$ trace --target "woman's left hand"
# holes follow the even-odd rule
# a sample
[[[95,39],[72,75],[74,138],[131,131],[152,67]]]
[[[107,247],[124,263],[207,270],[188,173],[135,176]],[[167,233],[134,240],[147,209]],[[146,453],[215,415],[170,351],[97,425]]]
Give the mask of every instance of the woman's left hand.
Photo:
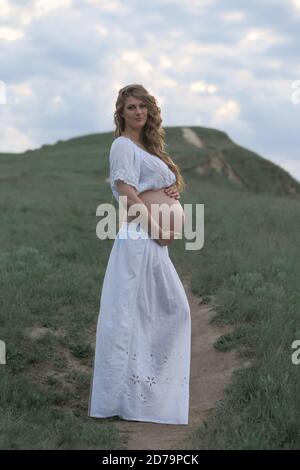
[[[176,184],[174,184],[164,189],[164,191],[168,196],[173,197],[176,199],[179,199],[180,197],[180,193],[178,191]]]

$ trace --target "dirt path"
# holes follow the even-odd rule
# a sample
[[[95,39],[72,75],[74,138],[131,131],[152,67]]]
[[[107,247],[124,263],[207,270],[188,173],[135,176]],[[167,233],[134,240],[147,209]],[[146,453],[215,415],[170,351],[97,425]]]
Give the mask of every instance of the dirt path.
[[[189,439],[190,434],[205,420],[215,407],[217,401],[223,397],[225,387],[229,384],[233,370],[250,364],[239,357],[235,351],[221,352],[214,348],[213,344],[218,337],[232,330],[231,326],[220,326],[210,325],[209,321],[213,314],[211,308],[207,305],[200,303],[201,299],[191,292],[188,281],[181,278],[189,301],[191,311],[192,331],[190,387],[189,425],[174,425],[133,421],[119,420],[116,424],[120,432],[124,434],[124,446],[129,450],[179,450],[183,448],[183,442]]]

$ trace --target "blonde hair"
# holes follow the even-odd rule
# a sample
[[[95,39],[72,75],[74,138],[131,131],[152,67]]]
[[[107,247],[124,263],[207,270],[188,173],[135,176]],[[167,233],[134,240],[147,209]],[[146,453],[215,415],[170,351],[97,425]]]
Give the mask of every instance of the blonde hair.
[[[166,151],[166,147],[165,138],[166,132],[161,126],[162,121],[160,113],[161,111],[154,96],[150,95],[148,91],[140,84],[131,84],[120,89],[116,103],[116,109],[114,115],[114,120],[116,127],[114,133],[115,137],[119,137],[125,128],[125,120],[121,115],[124,109],[126,98],[132,96],[141,100],[147,105],[147,121],[143,128],[142,135],[143,146],[146,148],[149,153],[156,156],[165,162],[176,177],[176,182],[177,190],[180,192],[184,191],[186,185],[178,167],[173,161],[170,156]]]

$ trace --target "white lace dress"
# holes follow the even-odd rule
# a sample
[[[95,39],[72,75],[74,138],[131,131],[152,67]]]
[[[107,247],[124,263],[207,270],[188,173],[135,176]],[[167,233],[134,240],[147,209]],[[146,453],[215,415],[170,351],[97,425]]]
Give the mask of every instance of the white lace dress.
[[[190,308],[183,285],[170,258],[167,246],[162,247],[150,238],[121,238],[125,234],[137,229],[142,234],[147,235],[135,221],[123,224],[116,237],[110,254],[104,278],[100,300],[100,308],[97,325],[95,354],[93,372],[91,383],[88,415],[97,418],[116,416],[128,420],[173,424],[188,424],[191,335]],[[119,201],[115,182],[119,179],[135,187],[139,193],[149,189],[159,189],[169,186],[176,181],[175,175],[163,161],[143,150],[128,138],[121,136],[113,141],[110,151],[110,183],[114,198]]]

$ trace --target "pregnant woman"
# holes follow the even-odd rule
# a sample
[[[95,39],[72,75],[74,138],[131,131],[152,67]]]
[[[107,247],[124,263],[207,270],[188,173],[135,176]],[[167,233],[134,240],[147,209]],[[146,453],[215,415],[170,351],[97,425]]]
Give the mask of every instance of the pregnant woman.
[[[168,246],[174,239],[174,224],[177,228],[183,223],[184,213],[178,200],[180,191],[184,190],[184,182],[179,170],[165,150],[164,136],[165,132],[161,127],[160,109],[154,97],[141,85],[129,85],[119,91],[114,117],[116,126],[115,137],[110,149],[110,182],[113,195],[119,203],[119,196],[127,196],[127,210],[134,204],[141,204],[145,211],[144,225],[137,221],[137,215],[128,214],[115,239],[109,258],[103,282],[97,326],[94,365],[91,383],[88,416],[96,418],[117,416],[121,419],[169,424],[188,424],[191,333],[190,309],[184,288],[169,255]],[[152,205],[167,203],[171,208],[171,230],[162,226],[161,219],[154,216]],[[158,236],[154,238],[150,233],[151,227],[156,227]],[[162,237],[166,231],[169,237]]]

